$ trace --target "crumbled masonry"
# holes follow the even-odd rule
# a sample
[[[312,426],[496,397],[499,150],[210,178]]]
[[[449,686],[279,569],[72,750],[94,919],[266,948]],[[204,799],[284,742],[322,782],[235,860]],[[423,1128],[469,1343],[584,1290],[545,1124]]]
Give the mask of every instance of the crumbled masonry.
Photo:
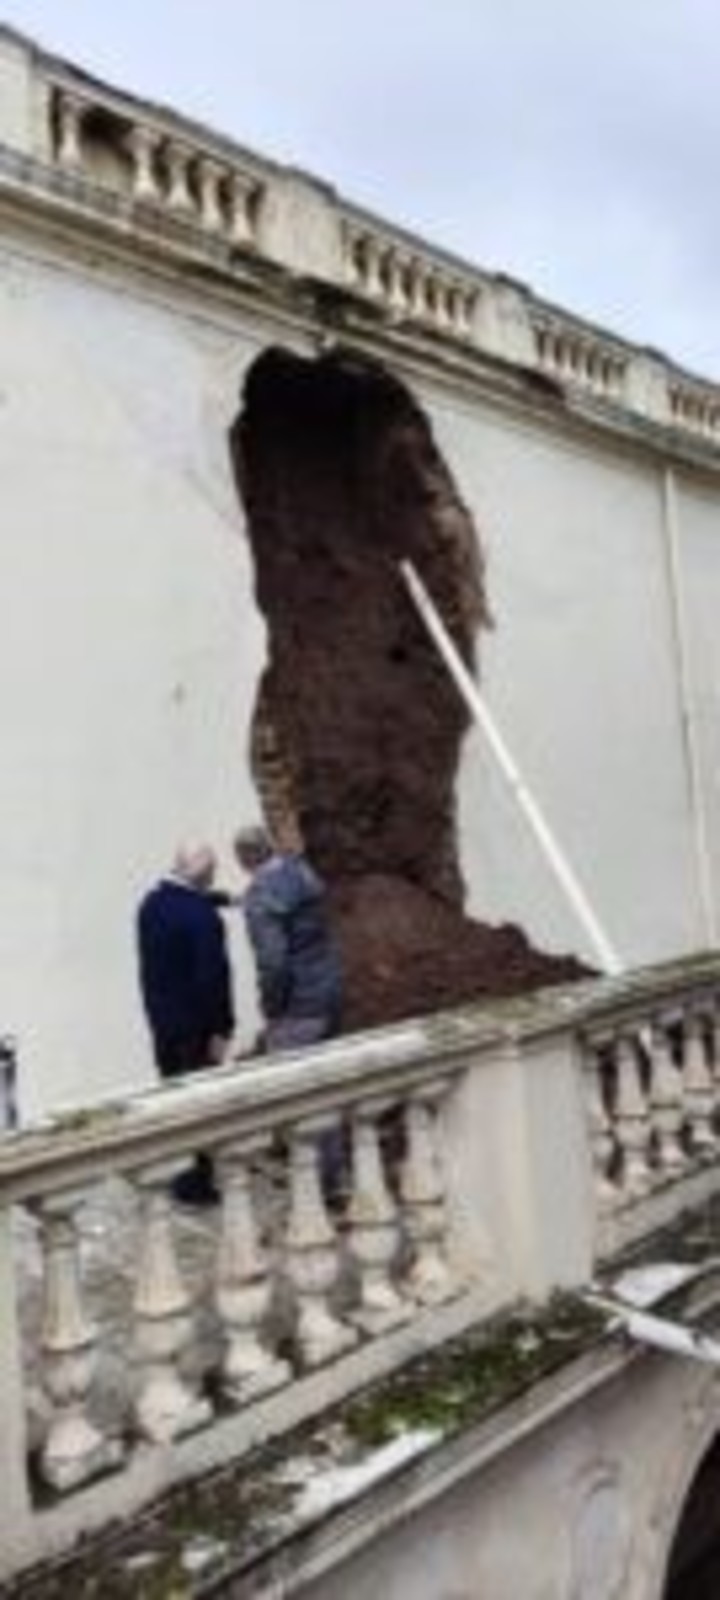
[[[425,581],[464,660],[474,667],[476,632],[490,621],[479,540],[423,413],[406,388],[376,362],[334,352],[313,361],[273,348],[258,359],[248,375],[242,410],[231,431],[231,451],[255,560],[257,599],[268,625],[269,659],[257,703],[250,750],[266,820],[284,843],[303,845],[329,884],[331,911],[344,958],[347,988],[345,1028],[375,1026],[486,996],[508,995],[578,977],[586,970],[573,958],[554,958],[533,949],[520,928],[491,928],[465,917],[456,839],[455,783],[468,714],[409,601],[397,567],[410,558]]]

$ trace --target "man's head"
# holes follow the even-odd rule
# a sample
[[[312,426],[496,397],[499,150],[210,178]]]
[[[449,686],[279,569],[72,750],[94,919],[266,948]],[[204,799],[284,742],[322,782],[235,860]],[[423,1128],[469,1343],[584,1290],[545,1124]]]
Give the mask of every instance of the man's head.
[[[206,890],[212,886],[216,869],[216,857],[212,847],[204,843],[185,843],[178,848],[174,861],[174,875],[185,883],[194,888]]]
[[[253,825],[240,830],[235,838],[234,846],[237,859],[242,868],[249,873],[256,871],[273,853],[273,848],[269,835],[261,825]]]

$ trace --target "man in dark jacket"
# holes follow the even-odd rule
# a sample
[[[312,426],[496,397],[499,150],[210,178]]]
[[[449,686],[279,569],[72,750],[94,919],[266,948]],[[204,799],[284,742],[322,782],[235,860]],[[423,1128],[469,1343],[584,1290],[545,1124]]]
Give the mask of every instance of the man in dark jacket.
[[[138,946],[141,993],[152,1038],[156,1063],[162,1077],[173,1078],[223,1061],[234,1027],[231,981],[224,926],[211,894],[215,870],[214,852],[205,845],[178,850],[173,871],[145,896],[138,913]],[[198,1153],[194,1166],[176,1176],[172,1186],[176,1199],[192,1205],[214,1204],[218,1199],[210,1157]]]
[[[222,1061],[234,1026],[230,973],[223,922],[211,896],[215,867],[214,853],[208,846],[179,850],[172,873],[147,894],[139,908],[138,937],[141,991],[154,1046],[155,1058],[162,1077],[171,1077]]]
[[[341,978],[339,962],[328,923],[324,884],[306,859],[296,852],[275,853],[263,829],[250,827],[237,836],[235,849],[240,864],[251,877],[250,885],[242,900],[245,920],[256,963],[260,1001],[266,1024],[265,1046],[269,1051],[293,1049],[330,1037],[339,1028],[341,1004]]]

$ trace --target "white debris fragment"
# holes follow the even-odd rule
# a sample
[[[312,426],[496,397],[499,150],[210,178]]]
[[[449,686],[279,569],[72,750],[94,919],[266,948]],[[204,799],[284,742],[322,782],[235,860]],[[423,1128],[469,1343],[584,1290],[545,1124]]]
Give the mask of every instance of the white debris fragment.
[[[210,1536],[199,1535],[183,1547],[181,1558],[181,1564],[185,1572],[191,1575],[198,1574],[225,1556],[228,1549],[227,1543]]]
[[[304,1484],[294,1508],[294,1515],[301,1521],[313,1520],[327,1513],[337,1506],[353,1498],[375,1482],[387,1476],[415,1457],[427,1451],[443,1437],[439,1429],[416,1429],[403,1434],[370,1454],[358,1463],[321,1470]]]
[[[160,1557],[160,1552],[151,1550],[145,1550],[137,1552],[126,1557],[123,1563],[124,1570],[131,1574],[138,1574],[149,1570],[158,1564]]]
[[[656,1262],[629,1269],[621,1274],[611,1285],[610,1292],[620,1300],[639,1309],[653,1305],[672,1292],[697,1276],[700,1269],[696,1263]]]

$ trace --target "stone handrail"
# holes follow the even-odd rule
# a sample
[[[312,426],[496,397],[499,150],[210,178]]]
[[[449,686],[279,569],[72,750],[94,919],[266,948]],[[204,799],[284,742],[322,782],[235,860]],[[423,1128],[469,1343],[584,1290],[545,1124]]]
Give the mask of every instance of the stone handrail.
[[[472,1007],[263,1063],[240,1063],[0,1139],[0,1276],[5,1312],[0,1333],[0,1438],[9,1496],[0,1511],[0,1576],[70,1540],[80,1525],[96,1526],[143,1503],[171,1483],[281,1430],[421,1349],[518,1300],[589,1282],[599,1258],[659,1225],[720,1185],[716,1140],[720,960],[702,957],[616,979],[596,980],[493,1007]],[[175,1180],[198,1149],[212,1159],[220,1204],[200,1217],[177,1203]],[[130,1242],[125,1250],[111,1215],[108,1257],[100,1273],[86,1220],[101,1194],[121,1192]],[[36,1314],[28,1323],[22,1289],[26,1250],[34,1251]],[[115,1409],[104,1409],[98,1389],[110,1350]],[[198,1327],[211,1328],[209,1347],[197,1357]]]

